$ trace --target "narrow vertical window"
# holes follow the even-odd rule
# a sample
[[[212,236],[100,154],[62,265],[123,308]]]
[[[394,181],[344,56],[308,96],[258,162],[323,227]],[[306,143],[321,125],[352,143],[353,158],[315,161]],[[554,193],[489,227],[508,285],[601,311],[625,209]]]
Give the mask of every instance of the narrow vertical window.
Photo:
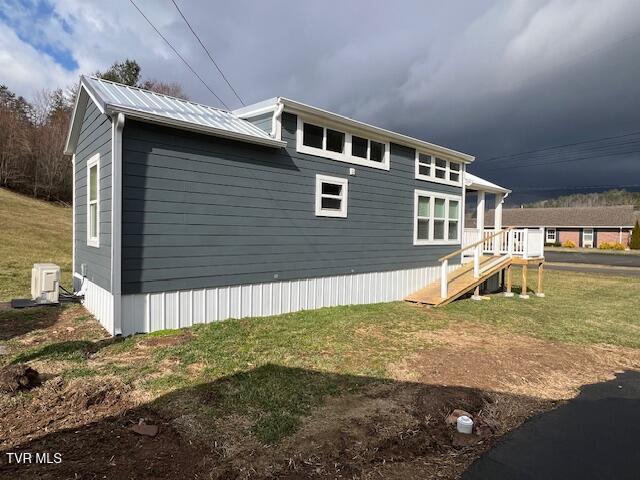
[[[337,217],[347,217],[347,205],[348,193],[347,191],[348,183],[347,179],[336,177],[331,177],[323,175],[316,175],[316,216]]]
[[[99,191],[100,187],[99,182],[99,154],[96,154],[87,161],[87,244],[90,246],[99,247]]]

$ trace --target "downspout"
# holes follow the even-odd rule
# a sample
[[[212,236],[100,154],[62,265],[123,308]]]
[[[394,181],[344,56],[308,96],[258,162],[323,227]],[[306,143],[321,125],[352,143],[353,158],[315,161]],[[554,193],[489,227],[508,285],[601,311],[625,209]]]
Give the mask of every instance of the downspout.
[[[271,137],[277,140],[281,140],[281,115],[284,109],[284,105],[279,97],[274,111],[272,119],[272,126]]]
[[[111,233],[112,237],[111,242],[111,290],[113,302],[113,307],[112,311],[113,319],[113,335],[122,335],[122,313],[121,290],[121,250],[122,202],[122,134],[125,121],[125,117],[123,113],[114,113],[112,116],[112,209],[111,213],[112,225]]]

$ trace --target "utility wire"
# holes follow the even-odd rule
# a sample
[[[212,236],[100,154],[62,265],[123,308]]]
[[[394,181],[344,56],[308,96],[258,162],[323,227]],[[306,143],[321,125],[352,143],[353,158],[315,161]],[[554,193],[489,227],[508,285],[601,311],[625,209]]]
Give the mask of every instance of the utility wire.
[[[635,153],[640,153],[640,150],[630,150],[625,152],[609,153],[601,154],[596,156],[592,155],[584,157],[565,159],[556,161],[548,162],[534,163],[522,165],[506,166],[496,167],[488,169],[487,171],[508,170],[522,168],[528,168],[538,166],[546,166],[551,165],[568,163],[588,160],[598,158],[632,154]]]
[[[596,139],[565,144],[546,147],[541,149],[526,151],[510,154],[508,154],[491,157],[484,159],[478,159],[474,164],[483,163],[489,163],[503,159],[507,160],[519,156],[533,154],[540,152],[575,146],[603,141],[610,140],[632,136],[640,134],[640,131],[609,137],[603,137]]]
[[[228,110],[230,109],[225,103],[209,86],[200,76],[186,60],[177,50],[148,18],[136,4],[133,0],[129,0],[130,2],[156,32],[173,51],[199,80],[216,99]]]
[[[189,22],[175,1],[176,0],[171,0],[176,9],[192,33],[198,41],[204,50],[215,67],[218,71],[229,87],[233,92],[242,105],[245,106],[245,103],[231,84],[221,69],[216,62],[207,48],[203,43],[200,38],[194,30]]]

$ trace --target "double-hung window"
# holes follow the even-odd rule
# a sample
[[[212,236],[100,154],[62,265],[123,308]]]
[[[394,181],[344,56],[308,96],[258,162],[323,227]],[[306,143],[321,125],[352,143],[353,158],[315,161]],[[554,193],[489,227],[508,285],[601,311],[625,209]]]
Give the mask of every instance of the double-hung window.
[[[460,186],[462,182],[461,173],[461,164],[453,161],[429,154],[416,151],[415,166],[415,178],[417,179],[446,184]]]
[[[425,191],[415,190],[414,245],[439,244],[456,244],[460,242],[460,235],[461,197]]]
[[[389,170],[390,160],[390,147],[388,143],[343,131],[305,120],[299,116],[298,120],[296,148],[298,152],[314,155],[354,164],[381,169]]]
[[[348,180],[344,178],[334,177],[318,174],[316,177],[316,195],[315,210],[316,216],[335,217],[347,217],[348,184]]]
[[[547,228],[546,231],[546,243],[555,243],[557,237],[555,228]]]
[[[99,224],[100,220],[99,203],[100,180],[99,182],[100,158],[99,154],[95,154],[87,162],[87,245],[95,247],[99,247]]]

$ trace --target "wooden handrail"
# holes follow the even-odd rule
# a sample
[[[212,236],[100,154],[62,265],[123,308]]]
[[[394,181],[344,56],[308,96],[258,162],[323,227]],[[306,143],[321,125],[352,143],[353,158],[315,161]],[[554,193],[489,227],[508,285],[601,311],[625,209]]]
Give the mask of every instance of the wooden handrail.
[[[438,259],[439,262],[443,262],[443,261],[453,257],[465,251],[478,245],[483,244],[488,240],[509,231],[513,229],[513,227],[509,227],[499,231],[478,241],[468,245],[449,254],[445,256]],[[481,232],[481,236],[482,234],[485,232]]]

